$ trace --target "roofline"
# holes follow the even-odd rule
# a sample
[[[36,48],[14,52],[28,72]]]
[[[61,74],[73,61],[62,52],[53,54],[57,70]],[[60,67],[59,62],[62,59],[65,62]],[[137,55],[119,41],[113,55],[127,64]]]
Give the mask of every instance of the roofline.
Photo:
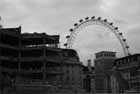
[[[118,58],[115,59],[118,60],[130,57],[136,56],[140,56],[140,53],[136,53],[136,54],[131,55]]]
[[[96,54],[106,52],[112,53],[116,53],[117,52],[109,51],[101,51],[94,54]]]

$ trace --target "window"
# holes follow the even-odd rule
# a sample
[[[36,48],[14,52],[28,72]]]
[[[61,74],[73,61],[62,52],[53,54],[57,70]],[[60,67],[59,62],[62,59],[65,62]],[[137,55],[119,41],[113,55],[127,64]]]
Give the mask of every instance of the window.
[[[133,59],[133,61],[137,61],[137,56],[134,56]]]
[[[66,77],[66,82],[69,82],[69,76]]]
[[[130,75],[133,76],[137,76],[138,75],[138,71],[134,70],[130,72]]]
[[[128,64],[130,62],[130,58],[128,58],[127,60]]]
[[[119,61],[118,60],[117,65],[120,65],[121,61]]]
[[[68,75],[69,73],[69,69],[68,68],[66,72],[67,72]]]
[[[128,59],[124,59],[122,62],[122,64],[128,63],[125,61]]]

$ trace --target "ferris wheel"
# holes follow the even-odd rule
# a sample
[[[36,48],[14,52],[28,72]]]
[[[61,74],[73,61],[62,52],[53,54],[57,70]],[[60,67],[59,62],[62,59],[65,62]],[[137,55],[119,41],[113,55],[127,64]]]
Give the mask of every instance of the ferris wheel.
[[[66,36],[67,40],[67,41],[64,45],[67,49],[71,49],[73,46],[75,39],[77,35],[81,30],[82,29],[86,27],[86,26],[93,25],[97,25],[102,26],[109,29],[113,34],[114,32],[115,37],[116,36],[120,43],[123,49],[124,55],[126,56],[130,55],[129,47],[127,43],[125,38],[123,36],[122,32],[119,32],[118,27],[115,27],[111,21],[111,23],[106,20],[108,19],[103,19],[102,21],[101,17],[94,18],[96,17],[94,16],[92,17],[91,18],[87,17],[84,19],[80,19],[79,22],[74,24],[74,27],[69,30],[70,31],[70,35],[68,35]]]

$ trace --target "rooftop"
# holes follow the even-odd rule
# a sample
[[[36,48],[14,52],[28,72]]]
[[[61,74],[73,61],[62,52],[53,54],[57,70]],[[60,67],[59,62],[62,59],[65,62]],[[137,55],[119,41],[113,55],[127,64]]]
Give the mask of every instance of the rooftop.
[[[131,55],[119,58],[115,59],[117,60],[120,60],[129,58],[137,56],[140,56],[140,53],[136,53],[136,54]]]

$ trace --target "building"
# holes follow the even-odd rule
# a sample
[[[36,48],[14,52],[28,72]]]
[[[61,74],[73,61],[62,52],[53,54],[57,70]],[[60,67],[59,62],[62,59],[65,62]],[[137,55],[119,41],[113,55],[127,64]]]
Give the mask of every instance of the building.
[[[84,66],[83,69],[83,88],[87,91],[85,92],[91,93],[95,93],[95,69],[92,65],[91,67],[91,60],[88,60],[88,66]]]
[[[116,54],[115,52],[101,51],[101,52],[94,54],[96,55],[95,64],[95,92],[98,93],[110,93],[108,92],[115,93],[139,93],[140,91],[140,54],[136,54],[119,58],[116,58],[115,54]]]
[[[79,59],[79,57],[76,51],[72,49],[65,49],[59,48],[59,35],[48,35],[45,33],[21,33],[21,27],[16,27],[18,28],[1,28],[0,31],[0,68],[2,73],[6,74],[5,78],[6,77],[10,78],[14,84],[18,86],[18,88],[21,84],[32,85],[38,85],[37,83],[44,85],[45,82],[47,85],[59,90],[62,89],[67,89],[72,90],[76,92],[81,89],[82,89],[82,70],[83,66]]]
[[[136,54],[132,55],[116,59],[114,65],[115,71],[114,69],[111,77],[111,88],[112,92],[117,93],[125,92],[128,93],[128,92],[132,93],[136,93],[140,92],[140,70],[139,72],[140,68],[140,54]]]
[[[106,51],[102,51],[95,54],[96,55],[96,59],[94,60],[95,64],[95,92],[98,93],[107,93],[111,92],[110,87],[110,69],[112,69],[114,62],[116,58],[116,53],[114,52]]]

